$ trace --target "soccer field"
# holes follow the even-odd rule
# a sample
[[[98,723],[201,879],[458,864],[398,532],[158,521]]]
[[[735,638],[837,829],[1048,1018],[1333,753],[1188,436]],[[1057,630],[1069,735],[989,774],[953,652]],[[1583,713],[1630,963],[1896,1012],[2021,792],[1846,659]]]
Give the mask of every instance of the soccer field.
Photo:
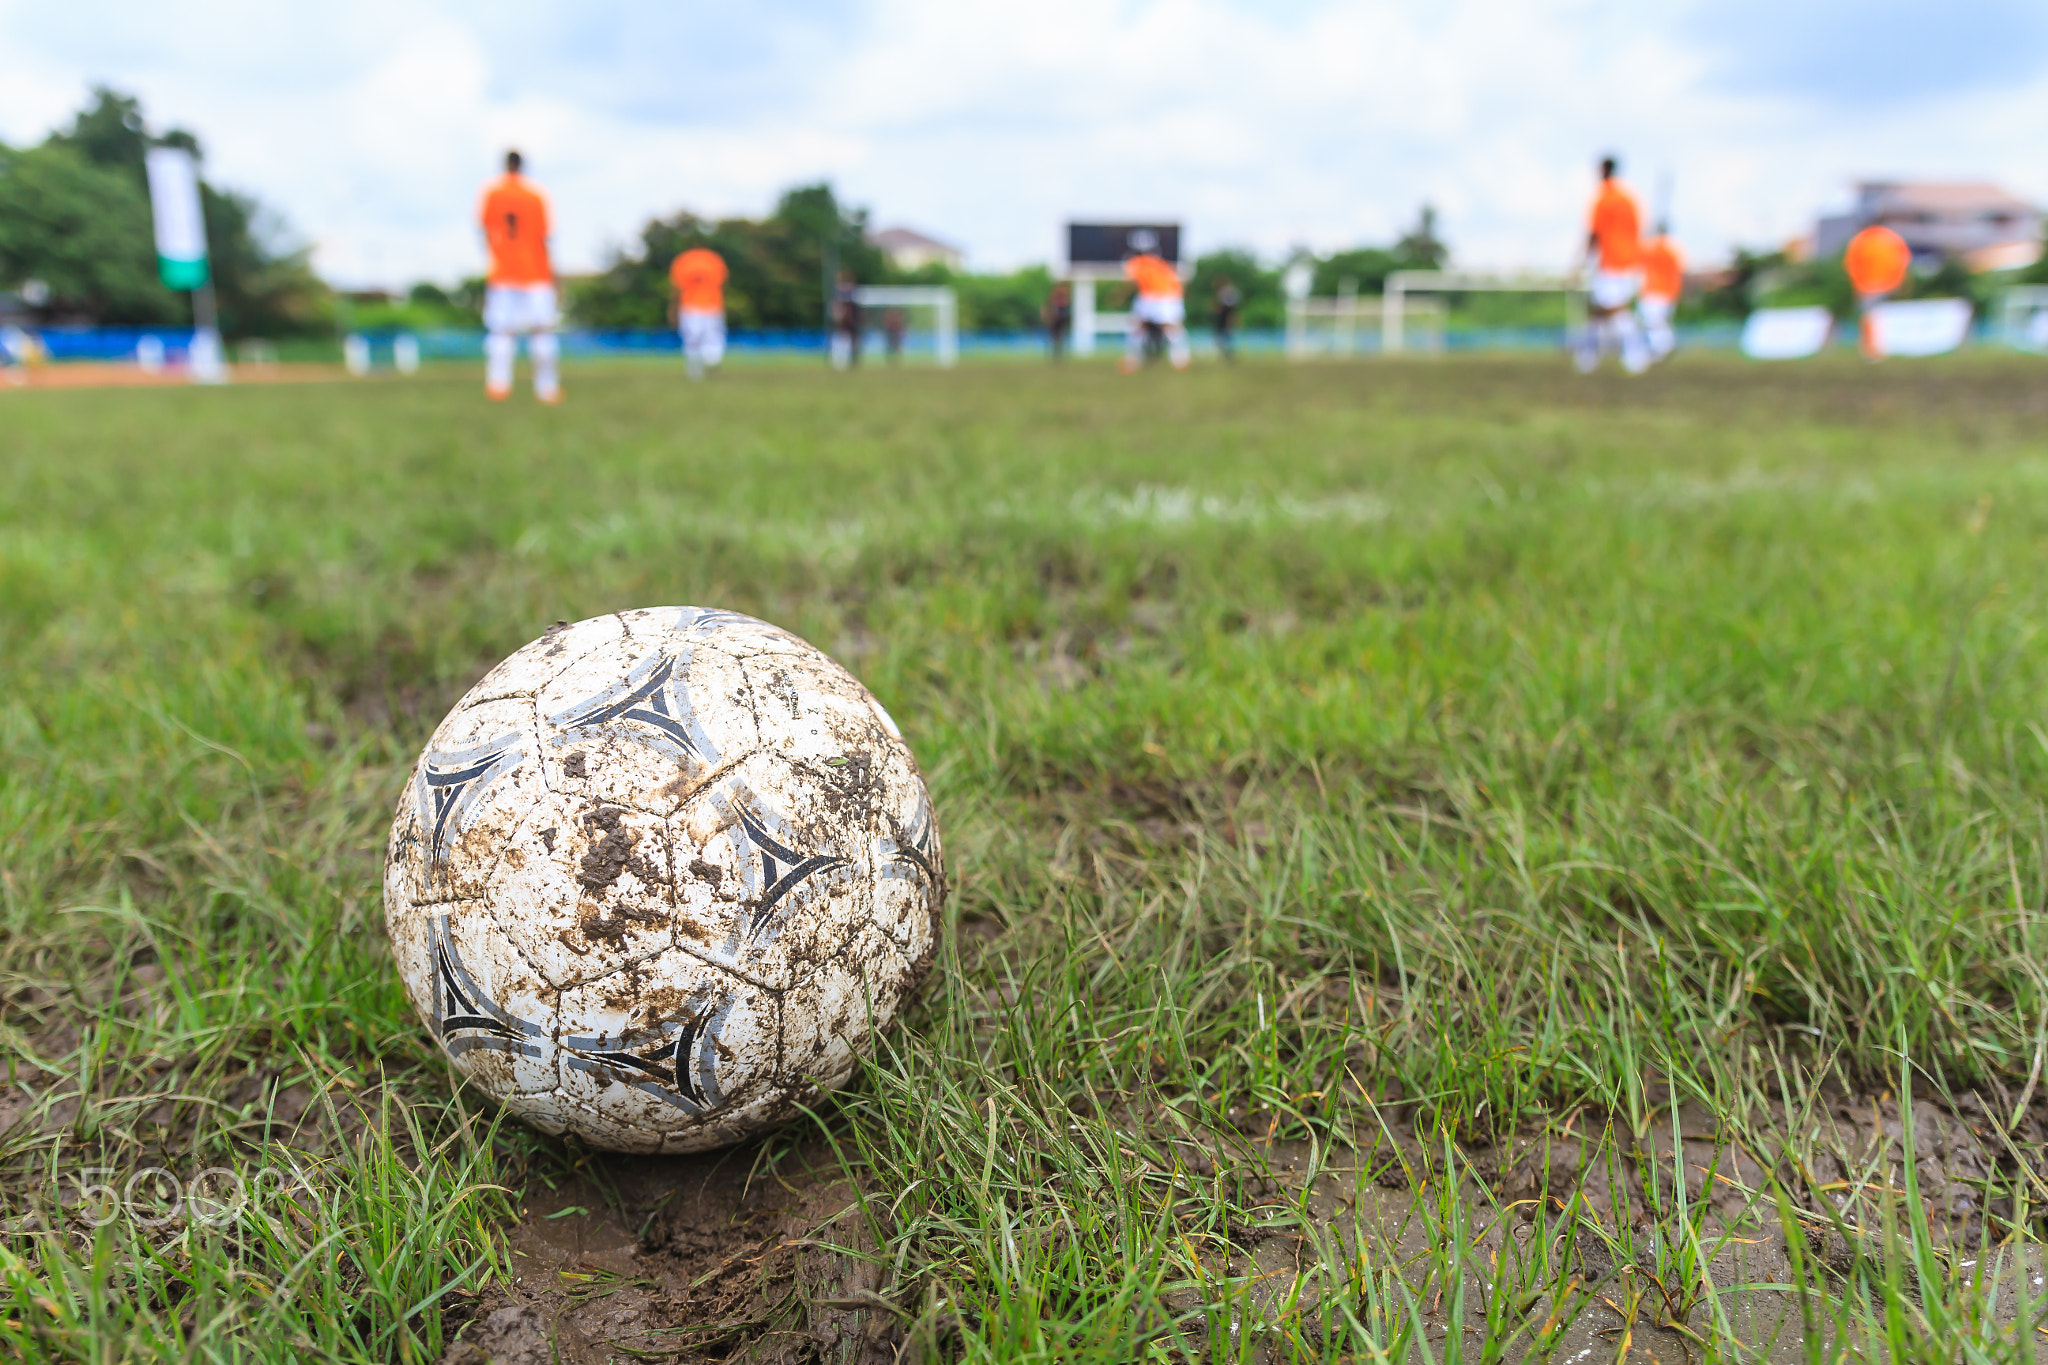
[[[2048,1309],[2037,1245],[2048,1200],[2048,738],[2041,598],[2048,566],[2048,389],[2038,359],[1970,356],[1934,363],[1763,368],[1692,356],[1642,380],[1578,380],[1555,358],[1197,369],[1185,376],[990,364],[948,372],[741,367],[694,387],[667,365],[571,368],[566,406],[486,405],[467,369],[386,383],[0,393],[0,1209],[0,1349],[27,1359],[619,1359],[1563,1360],[2032,1359]],[[857,673],[897,718],[932,782],[952,875],[948,940],[927,996],[847,1093],[768,1142],[701,1157],[618,1158],[537,1137],[460,1091],[395,979],[379,904],[384,833],[410,764],[438,718],[487,667],[555,621],[679,602],[737,609],[801,633]]]

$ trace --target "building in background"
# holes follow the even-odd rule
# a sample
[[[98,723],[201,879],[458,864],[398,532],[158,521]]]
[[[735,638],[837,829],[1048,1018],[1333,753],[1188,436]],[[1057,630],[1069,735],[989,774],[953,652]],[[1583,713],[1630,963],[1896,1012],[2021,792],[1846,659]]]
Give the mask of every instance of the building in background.
[[[868,237],[870,244],[882,251],[896,268],[906,271],[914,271],[936,263],[951,271],[961,271],[965,263],[964,251],[957,247],[906,227],[898,226],[870,233]]]
[[[1856,183],[1854,204],[1848,213],[1821,216],[1815,224],[1813,254],[1824,259],[1839,254],[1852,236],[1869,225],[1880,224],[1898,232],[1911,248],[1916,266],[1932,266],[1956,258],[1973,270],[2005,270],[2033,264],[2042,254],[2043,210],[1988,182],[1870,181]]]

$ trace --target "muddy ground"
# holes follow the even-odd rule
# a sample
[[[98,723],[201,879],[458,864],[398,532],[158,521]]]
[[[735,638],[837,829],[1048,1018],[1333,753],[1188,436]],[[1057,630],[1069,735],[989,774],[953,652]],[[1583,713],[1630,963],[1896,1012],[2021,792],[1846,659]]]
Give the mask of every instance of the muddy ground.
[[[875,1246],[855,1190],[821,1148],[773,1158],[752,1145],[684,1158],[591,1155],[581,1172],[552,1186],[530,1189],[510,1238],[514,1279],[480,1299],[445,1361],[450,1365],[600,1362],[620,1358],[894,1361],[902,1344],[901,1316],[889,1298],[881,1267],[861,1257]]]
[[[1443,1276],[1425,1277],[1444,1206],[1429,1192],[1445,1159],[1392,1114],[1380,1139],[1312,1166],[1307,1144],[1220,1143],[1178,1152],[1193,1173],[1224,1163],[1268,1173],[1252,1185],[1278,1210],[1305,1192],[1312,1217],[1231,1234],[1209,1270],[1252,1286],[1253,1312],[1231,1329],[1253,1334],[1256,1357],[1287,1358],[1283,1326],[1314,1339],[1323,1285],[1310,1281],[1287,1309],[1298,1276],[1317,1261],[1317,1242],[1394,1257],[1420,1291],[1432,1353],[1456,1330],[1476,1345],[1494,1293],[1514,1296],[1509,1310],[1531,1326],[1510,1357],[1526,1357],[1545,1323],[1544,1360],[1698,1362],[1705,1337],[1732,1332],[1754,1359],[1806,1359],[1797,1300],[1781,1288],[1797,1278],[1769,1184],[1774,1173],[1794,1193],[1809,1272],[1839,1281],[1861,1257],[1886,1256],[1877,1203],[1900,1189],[1906,1118],[1894,1096],[1831,1093],[1791,1116],[1773,1115],[1785,1145],[1766,1163],[1695,1111],[1680,1109],[1676,1160],[1672,1123],[1655,1120],[1633,1139],[1585,1119],[1489,1148],[1456,1151],[1470,1270],[1462,1315],[1455,1312]],[[529,1189],[510,1237],[516,1277],[474,1300],[445,1365],[723,1360],[894,1362],[944,1354],[947,1319],[917,1327],[928,1288],[897,1283],[874,1250],[886,1236],[879,1204],[864,1201],[824,1147],[771,1156],[761,1147],[686,1157],[588,1156],[573,1176]],[[2021,1155],[2042,1147],[2008,1142],[1973,1096],[1955,1104],[1920,1098],[1911,1106],[1916,1175],[1935,1238],[1953,1265],[1973,1266],[1984,1235],[1988,1193],[1995,1226]],[[1723,1312],[1648,1263],[1649,1231],[1681,1226],[1681,1208],[1694,1209]],[[1180,1291],[1168,1303],[1189,1318],[1158,1338],[1170,1359],[1206,1356],[1199,1290]],[[1512,1268],[1530,1261],[1540,1238],[1570,1267],[1562,1296],[1513,1287]],[[2048,1122],[2037,1104],[2022,1122],[2022,1137]],[[1578,1227],[1568,1245],[1557,1240],[1565,1223]],[[1687,1173],[1682,1200],[1669,1172]],[[1576,1220],[1563,1216],[1577,1193]]]

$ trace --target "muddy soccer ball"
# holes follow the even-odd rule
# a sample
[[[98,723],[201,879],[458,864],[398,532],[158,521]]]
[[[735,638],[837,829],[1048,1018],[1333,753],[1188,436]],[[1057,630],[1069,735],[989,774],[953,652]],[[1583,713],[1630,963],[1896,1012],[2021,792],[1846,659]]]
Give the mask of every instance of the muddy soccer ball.
[[[778,628],[735,613],[672,606],[628,612],[554,628],[488,673],[441,723],[414,769],[393,821],[384,880],[388,930],[410,999],[461,1073],[533,1126],[615,1150],[685,1152],[727,1144],[766,1130],[849,1078],[856,1061],[917,987],[933,960],[946,881],[927,788],[894,722],[862,685],[821,652]]]

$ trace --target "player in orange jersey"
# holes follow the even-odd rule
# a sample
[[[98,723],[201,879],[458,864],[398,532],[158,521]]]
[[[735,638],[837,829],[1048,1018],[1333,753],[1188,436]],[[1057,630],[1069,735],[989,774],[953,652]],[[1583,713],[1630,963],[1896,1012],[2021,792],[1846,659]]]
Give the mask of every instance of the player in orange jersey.
[[[722,362],[726,338],[723,290],[729,271],[721,256],[707,247],[697,246],[680,253],[672,263],[669,276],[678,296],[671,307],[671,319],[679,328],[689,378],[701,379],[708,368],[715,368]]]
[[[487,188],[480,209],[480,220],[491,259],[484,310],[487,395],[494,400],[506,399],[512,390],[519,335],[527,335],[536,397],[544,403],[560,402],[559,341],[554,331],[559,322],[558,294],[548,255],[549,217],[546,199],[521,173],[523,157],[514,150],[506,155],[506,174]]]
[[[1177,271],[1159,255],[1156,235],[1146,228],[1131,233],[1130,250],[1123,263],[1124,274],[1137,288],[1131,311],[1133,325],[1127,337],[1126,353],[1120,365],[1126,373],[1136,372],[1144,360],[1148,337],[1155,335],[1164,341],[1171,364],[1177,370],[1186,370],[1192,360],[1185,325],[1184,290]]]
[[[1668,224],[1659,223],[1656,236],[1642,246],[1643,278],[1637,312],[1652,361],[1660,361],[1668,357],[1676,347],[1672,319],[1683,288],[1683,258],[1669,234]]]
[[[1848,243],[1843,258],[1844,267],[1856,292],[1860,314],[1860,345],[1866,359],[1882,359],[1883,349],[1872,311],[1884,298],[1904,282],[1911,263],[1911,248],[1897,232],[1882,225],[1873,224],[1859,231]]]
[[[1651,356],[1631,308],[1641,284],[1640,210],[1632,193],[1616,178],[1617,160],[1610,156],[1600,162],[1601,184],[1590,216],[1587,251],[1589,327],[1574,356],[1581,372],[1592,373],[1609,347],[1618,351],[1623,368],[1634,375],[1649,367]]]

